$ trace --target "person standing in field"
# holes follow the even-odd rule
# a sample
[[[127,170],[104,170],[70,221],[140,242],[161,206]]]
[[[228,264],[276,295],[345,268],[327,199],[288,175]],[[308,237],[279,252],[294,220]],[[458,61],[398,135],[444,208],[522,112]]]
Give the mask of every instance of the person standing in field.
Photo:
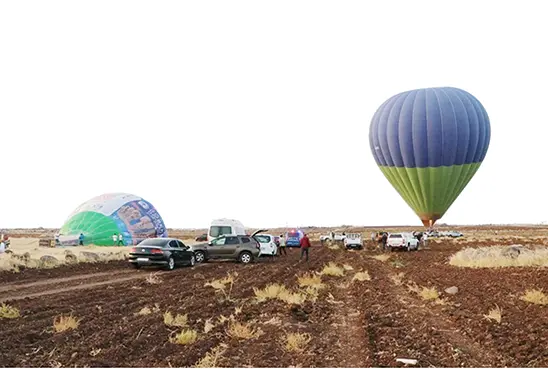
[[[80,233],[79,238],[79,245],[82,246],[84,245],[84,234],[82,233]]]
[[[428,233],[424,233],[422,238],[423,244],[423,248],[426,248],[427,246]]]
[[[279,239],[280,257],[282,254],[287,255],[286,246],[286,242],[284,236],[283,238],[283,234],[281,235],[280,235]]]
[[[123,236],[122,233],[119,233],[118,236],[118,246],[124,246]]]
[[[306,260],[308,263],[309,259],[309,249],[311,245],[307,234],[305,233],[301,239],[300,242],[301,253],[300,256],[299,261],[301,261],[304,254],[306,254]]]
[[[116,243],[118,238],[116,233],[114,233],[112,237],[113,242],[113,246],[116,246]]]

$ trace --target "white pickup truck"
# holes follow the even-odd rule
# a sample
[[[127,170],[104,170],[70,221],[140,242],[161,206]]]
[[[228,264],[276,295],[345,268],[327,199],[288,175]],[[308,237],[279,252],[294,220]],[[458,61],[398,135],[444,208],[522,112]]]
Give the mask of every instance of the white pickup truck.
[[[359,250],[363,248],[361,233],[350,233],[345,235],[346,236],[344,240],[344,245],[346,249],[354,249],[354,248]]]
[[[327,235],[324,235],[320,236],[320,240],[322,244],[327,243],[327,244],[337,242],[343,242],[346,237],[346,235],[344,234],[337,234],[333,232],[332,232]]]
[[[387,241],[386,245],[390,251],[397,249],[403,249],[407,251],[414,250],[418,250],[419,245],[419,241],[412,235],[414,234],[403,232],[405,233],[392,233],[388,235]]]

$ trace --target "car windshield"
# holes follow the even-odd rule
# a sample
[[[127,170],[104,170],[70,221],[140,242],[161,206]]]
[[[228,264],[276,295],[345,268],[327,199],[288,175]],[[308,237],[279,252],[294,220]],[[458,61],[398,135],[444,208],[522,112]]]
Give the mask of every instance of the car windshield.
[[[160,247],[166,246],[169,241],[170,240],[151,238],[153,239],[146,239],[142,241],[139,245],[140,246],[162,246]]]
[[[270,241],[270,236],[262,235],[255,235],[255,238],[261,243],[269,243]]]
[[[216,238],[214,237],[218,237],[224,234],[231,234],[232,232],[232,227],[230,226],[211,226],[210,231],[210,236]]]
[[[402,238],[402,235],[398,234],[394,234],[390,235],[390,238]]]

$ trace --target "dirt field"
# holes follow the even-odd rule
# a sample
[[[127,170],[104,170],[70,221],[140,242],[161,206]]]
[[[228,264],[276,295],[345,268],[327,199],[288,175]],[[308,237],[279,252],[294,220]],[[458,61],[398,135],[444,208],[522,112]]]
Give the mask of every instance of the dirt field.
[[[369,249],[358,251],[334,250],[316,245],[312,248],[310,264],[298,263],[298,249],[290,249],[288,256],[262,260],[247,266],[230,262],[213,262],[156,274],[159,284],[149,277],[154,270],[133,270],[125,262],[117,261],[104,264],[79,264],[44,270],[25,269],[19,273],[0,272],[0,301],[19,309],[21,317],[13,319],[0,319],[1,366],[20,366],[185,367],[197,365],[243,367],[358,367],[403,366],[396,358],[417,359],[417,366],[486,367],[548,367],[548,305],[536,305],[519,299],[527,289],[542,288],[548,293],[548,268],[515,268],[481,269],[458,268],[448,264],[448,258],[462,247],[520,243],[545,243],[541,235],[534,234],[534,242],[502,231],[495,241],[484,235],[475,235],[474,241],[444,240],[430,243],[428,249],[411,252],[393,252],[385,262],[372,257],[383,254]],[[320,275],[324,287],[312,290],[318,291],[315,302],[310,287],[304,303],[292,304],[277,300],[257,301],[254,287],[261,289],[271,283],[281,283],[293,292],[300,291],[297,278],[307,272],[320,272],[328,262],[334,262],[343,269],[343,276]],[[72,314],[81,321],[76,329],[53,333],[53,323],[56,316]],[[188,315],[185,328],[166,326],[163,314],[168,311]],[[170,342],[170,337],[184,329],[197,331],[196,341],[185,345]],[[293,333],[309,333],[310,343],[297,345],[302,351],[286,347],[286,337]],[[204,284],[224,277],[237,271],[231,292],[228,283],[224,293]],[[422,287],[434,287],[440,295],[427,301],[420,294]],[[497,305],[502,311],[500,324],[484,317]],[[358,271],[367,271],[371,280],[353,280]],[[236,322],[252,329],[238,336]],[[459,287],[455,295],[443,291],[452,286]],[[137,314],[145,307],[149,308],[148,314]]]

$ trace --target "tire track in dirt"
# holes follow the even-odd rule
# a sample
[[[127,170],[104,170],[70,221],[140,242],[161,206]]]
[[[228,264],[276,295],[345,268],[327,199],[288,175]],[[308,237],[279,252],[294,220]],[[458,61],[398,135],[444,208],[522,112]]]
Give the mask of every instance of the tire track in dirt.
[[[51,295],[62,294],[66,292],[96,288],[101,286],[117,284],[134,280],[147,278],[150,274],[143,270],[139,271],[132,269],[124,269],[119,271],[114,272],[94,273],[54,279],[45,281],[39,281],[22,284],[12,284],[2,287],[3,294],[0,297],[0,302],[20,300],[23,299],[41,297]],[[166,273],[174,273],[166,271],[157,271],[155,274],[160,276]],[[206,264],[202,264],[194,266],[195,270],[204,267]]]
[[[101,272],[97,273],[81,274],[68,277],[54,278],[53,279],[41,280],[33,282],[26,282],[28,283],[18,281],[4,284],[0,287],[0,293],[10,291],[21,289],[25,289],[37,286],[45,286],[58,283],[69,282],[82,279],[89,279],[106,276],[110,276],[111,277],[115,275],[124,274],[134,272],[133,270],[127,269],[128,270],[123,270],[111,272]]]

